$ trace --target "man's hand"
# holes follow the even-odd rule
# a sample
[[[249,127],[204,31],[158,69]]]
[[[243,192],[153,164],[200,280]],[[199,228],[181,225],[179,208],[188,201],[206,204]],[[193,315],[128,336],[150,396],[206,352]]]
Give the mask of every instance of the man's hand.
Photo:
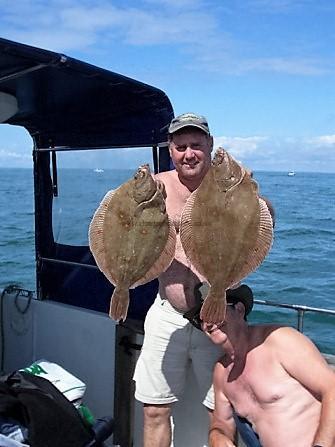
[[[226,436],[220,429],[216,428],[212,428],[209,433],[209,447],[236,447],[236,446],[231,440],[231,439]]]
[[[155,182],[157,186],[157,188],[162,194],[165,200],[167,196],[164,183],[161,180],[155,179]]]

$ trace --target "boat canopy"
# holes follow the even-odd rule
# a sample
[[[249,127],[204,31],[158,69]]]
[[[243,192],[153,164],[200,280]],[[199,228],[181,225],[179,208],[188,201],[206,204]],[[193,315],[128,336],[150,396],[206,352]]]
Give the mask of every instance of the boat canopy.
[[[173,117],[173,111],[170,101],[164,92],[154,87],[116,73],[97,67],[62,54],[14,42],[0,38],[0,93],[10,95],[17,100],[17,110],[15,114],[4,121],[9,124],[21,126],[27,129],[34,141],[36,149],[53,148],[72,149],[153,146],[165,141],[167,125]]]

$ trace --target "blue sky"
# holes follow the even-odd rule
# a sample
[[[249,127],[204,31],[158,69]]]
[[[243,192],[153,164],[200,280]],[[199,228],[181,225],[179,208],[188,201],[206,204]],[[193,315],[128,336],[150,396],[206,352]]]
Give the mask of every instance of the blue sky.
[[[5,38],[56,51],[123,74],[153,85],[165,91],[171,100],[176,114],[192,111],[205,115],[208,119],[216,145],[222,145],[253,170],[283,170],[335,172],[335,2],[331,0],[109,0],[15,0],[0,0],[0,35]],[[31,166],[31,140],[25,133],[2,124],[0,131],[0,166]]]

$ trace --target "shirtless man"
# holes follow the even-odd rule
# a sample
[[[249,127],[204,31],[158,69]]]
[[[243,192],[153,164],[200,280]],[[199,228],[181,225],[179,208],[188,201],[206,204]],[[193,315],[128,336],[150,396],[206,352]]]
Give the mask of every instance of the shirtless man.
[[[136,366],[134,377],[136,384],[135,397],[144,404],[144,447],[169,447],[171,443],[171,430],[170,417],[172,404],[179,400],[183,390],[189,361],[191,361],[202,395],[204,404],[210,411],[214,406],[214,397],[211,385],[214,364],[222,353],[221,348],[212,344],[205,334],[193,327],[182,315],[196,305],[196,290],[204,279],[188,261],[181,245],[178,233],[175,258],[168,270],[159,277],[159,294],[148,312],[145,322],[145,335],[142,350]],[[182,210],[189,196],[200,184],[210,166],[213,141],[205,118],[188,112],[173,119],[169,127],[169,151],[176,170],[160,173],[154,177],[164,183],[167,195],[166,201],[167,211],[174,222],[177,233]]]
[[[315,346],[309,339],[293,328],[274,325],[248,325],[245,319],[246,308],[248,314],[252,307],[252,295],[245,296],[238,299],[228,299],[226,322],[219,327],[202,322],[202,328],[215,345],[223,348],[225,353],[215,366],[213,379],[215,394],[215,405],[209,437],[211,447],[234,447],[235,421],[237,416],[245,418],[249,421],[259,438],[260,444],[264,447],[335,447],[335,375]]]

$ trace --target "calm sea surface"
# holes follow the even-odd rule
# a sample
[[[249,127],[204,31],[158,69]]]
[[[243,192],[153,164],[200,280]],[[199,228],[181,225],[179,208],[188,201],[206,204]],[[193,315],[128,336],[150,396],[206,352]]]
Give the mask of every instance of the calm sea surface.
[[[291,177],[286,173],[272,172],[255,172],[254,177],[258,181],[261,194],[268,197],[272,202],[276,211],[275,240],[270,253],[260,268],[244,281],[254,289],[255,298],[279,303],[298,304],[335,310],[335,202],[334,198],[335,184],[335,174],[299,173]],[[34,270],[34,238],[33,177],[31,169],[0,169],[0,290],[12,283],[30,290],[35,290]],[[87,244],[87,235],[88,225],[95,209],[106,192],[132,176],[134,170],[107,170],[100,172],[84,169],[64,169],[59,171],[59,197],[54,200],[54,232],[56,241],[64,243],[73,242],[79,245]],[[307,313],[304,322],[304,331],[326,352],[335,353],[335,316]],[[297,321],[297,314],[280,308],[256,305],[251,317],[251,321],[274,321],[294,325]]]

